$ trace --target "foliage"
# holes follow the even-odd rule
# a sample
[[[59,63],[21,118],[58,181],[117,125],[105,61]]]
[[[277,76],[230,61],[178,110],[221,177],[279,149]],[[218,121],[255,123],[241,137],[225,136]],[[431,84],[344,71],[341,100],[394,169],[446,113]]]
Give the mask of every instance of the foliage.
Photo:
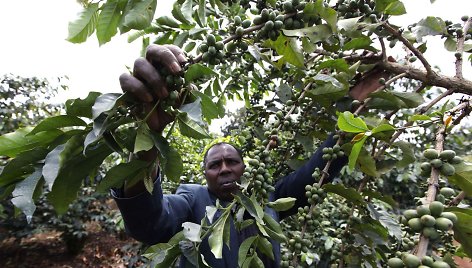
[[[244,143],[248,166],[242,181],[243,190],[229,206],[209,207],[201,224],[185,223],[182,231],[167,243],[153,245],[146,254],[157,267],[169,267],[182,254],[195,265],[206,266],[198,251],[202,239],[208,239],[214,256],[219,257],[229,238],[227,231],[230,213],[247,211],[253,218],[236,222],[240,229],[249,225],[256,226],[258,233],[243,242],[239,250],[239,266],[244,267],[261,267],[260,253],[272,258],[271,239],[281,242],[284,248],[282,266],[309,266],[329,264],[365,266],[417,267],[422,260],[424,265],[454,265],[452,256],[472,256],[469,220],[471,211],[467,197],[471,195],[470,141],[461,133],[470,133],[470,128],[465,121],[471,110],[472,83],[462,77],[462,65],[470,59],[471,19],[465,16],[452,22],[431,15],[412,25],[393,25],[389,18],[407,13],[400,0],[281,1],[215,0],[205,1],[179,0],[175,4],[171,15],[153,19],[157,1],[111,1],[86,2],[83,13],[69,26],[70,42],[83,42],[96,30],[99,43],[105,43],[120,30],[122,34],[134,29],[132,39],[143,37],[143,43],[174,44],[184,48],[191,60],[182,79],[172,80],[179,94],[186,94],[186,103],[177,110],[170,105],[166,110],[175,116],[175,124],[166,129],[163,136],[152,132],[145,123],[132,117],[129,108],[136,104],[125,94],[102,94],[92,91],[87,98],[67,101],[65,115],[45,119],[33,129],[20,129],[0,137],[0,154],[13,158],[0,173],[0,188],[4,197],[21,188],[27,191],[26,199],[31,205],[32,193],[41,192],[40,184],[44,183],[49,189],[48,199],[59,214],[64,214],[75,199],[84,179],[96,172],[106,158],[115,151],[121,158],[120,164],[105,170],[106,175],[96,189],[102,190],[122,185],[125,179],[145,177],[145,183],[150,191],[152,179],[145,164],[136,160],[126,161],[128,154],[157,147],[161,166],[166,179],[178,183],[181,179],[200,182],[197,168],[184,165],[183,155],[194,145],[184,146],[173,138],[177,132],[194,140],[209,138],[206,124],[225,115],[225,105],[240,100],[245,106],[244,119],[227,131]],[[336,146],[323,149],[324,169],[313,172],[313,185],[306,185],[306,197],[310,205],[298,209],[298,214],[282,223],[286,231],[263,211],[266,206],[288,209],[294,202],[288,198],[270,203],[267,196],[273,191],[276,179],[301,165],[330,133],[335,133]],[[445,44],[445,51],[454,51],[456,76],[449,77],[432,68],[424,55],[428,48],[426,37]],[[359,87],[366,87],[365,82],[378,84],[378,89],[362,102],[348,100],[347,93]],[[348,163],[333,183],[326,182],[326,172],[334,159],[346,156]],[[30,206],[17,205],[25,214],[31,216],[33,212]],[[405,47],[405,55],[390,55],[400,46]],[[217,210],[221,217],[210,223]],[[453,235],[460,245],[452,244]],[[449,148],[456,151],[441,154]]]

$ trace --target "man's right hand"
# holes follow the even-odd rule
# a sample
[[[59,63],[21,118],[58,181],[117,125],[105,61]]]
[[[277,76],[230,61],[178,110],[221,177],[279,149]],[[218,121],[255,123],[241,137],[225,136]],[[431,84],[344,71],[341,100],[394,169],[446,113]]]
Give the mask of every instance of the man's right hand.
[[[147,123],[150,128],[157,132],[162,132],[166,125],[174,120],[172,116],[164,111],[160,104],[154,111],[152,109],[157,102],[161,103],[169,94],[169,90],[164,77],[162,73],[168,73],[172,75],[180,75],[182,72],[182,67],[187,61],[183,51],[179,47],[172,45],[157,45],[154,44],[147,46],[145,58],[138,58],[134,63],[133,74],[125,73],[120,76],[120,84],[123,92],[130,94],[138,103],[138,112],[137,116],[143,118],[148,115]]]

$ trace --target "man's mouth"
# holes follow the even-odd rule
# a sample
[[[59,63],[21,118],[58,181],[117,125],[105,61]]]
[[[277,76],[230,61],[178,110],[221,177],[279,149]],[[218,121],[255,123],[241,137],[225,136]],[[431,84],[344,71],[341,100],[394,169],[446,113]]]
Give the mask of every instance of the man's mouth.
[[[226,181],[220,184],[221,186],[221,188],[232,188],[237,187],[237,182],[232,180],[228,180],[230,181]]]

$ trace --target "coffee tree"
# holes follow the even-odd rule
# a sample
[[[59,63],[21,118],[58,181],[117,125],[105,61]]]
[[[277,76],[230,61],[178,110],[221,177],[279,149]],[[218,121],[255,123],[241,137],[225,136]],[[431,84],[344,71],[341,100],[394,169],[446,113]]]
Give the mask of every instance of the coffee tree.
[[[119,155],[123,161],[109,169],[96,191],[122,186],[125,179],[146,177],[145,184],[149,191],[153,187],[148,164],[127,157],[131,154],[157,146],[163,175],[170,182],[202,181],[200,171],[183,160],[195,140],[200,148],[210,135],[206,124],[225,115],[227,105],[239,100],[244,106],[227,131],[230,139],[245,149],[248,166],[241,182],[242,190],[228,206],[208,207],[207,218],[200,223],[185,223],[182,231],[167,243],[152,245],[145,254],[155,267],[169,267],[183,254],[193,265],[205,267],[205,261],[197,251],[203,238],[207,239],[215,257],[221,258],[222,249],[229,239],[227,223],[233,218],[238,229],[255,224],[259,232],[242,243],[238,253],[240,267],[262,267],[261,254],[274,258],[269,239],[282,242],[282,267],[345,267],[455,267],[454,257],[472,257],[471,232],[472,212],[469,206],[472,189],[472,171],[470,163],[470,123],[472,83],[463,77],[463,65],[471,62],[471,18],[461,14],[452,22],[428,15],[412,25],[395,25],[393,18],[408,12],[400,0],[290,0],[282,1],[222,0],[176,1],[170,15],[154,18],[156,0],[134,1],[103,1],[82,1],[85,9],[69,27],[69,42],[81,43],[95,32],[100,44],[108,42],[119,30],[121,34],[130,32],[130,40],[142,38],[144,44],[176,44],[186,51],[190,60],[183,75],[174,77],[162,72],[172,92],[162,104],[176,119],[161,135],[152,132],[143,120],[135,119],[131,114],[136,105],[128,95],[119,93],[107,94],[91,92],[87,98],[66,101],[66,115],[46,119],[33,128],[21,129],[0,137],[0,153],[12,158],[0,174],[0,186],[3,192],[23,191],[24,204],[32,204],[36,185],[41,181],[48,185],[47,198],[59,214],[66,212],[85,178],[96,170],[109,155]],[[279,224],[263,211],[266,206],[282,212],[293,206],[295,200],[291,198],[267,201],[277,179],[302,164],[331,133],[336,141],[336,145],[322,150],[325,167],[313,173],[314,184],[305,187],[309,206],[298,208],[298,213]],[[455,76],[447,76],[431,64],[425,54],[428,50],[427,40],[444,43],[444,53],[454,54]],[[333,159],[346,158],[346,165],[334,182],[325,182]],[[349,91],[374,85],[378,89],[361,102],[349,99]],[[186,147],[174,137],[181,135],[190,138]],[[174,104],[177,98],[185,100],[180,108]],[[26,213],[34,213],[25,206],[18,206]],[[242,218],[245,211],[251,215],[251,219]],[[210,222],[216,212],[220,215],[214,222]]]

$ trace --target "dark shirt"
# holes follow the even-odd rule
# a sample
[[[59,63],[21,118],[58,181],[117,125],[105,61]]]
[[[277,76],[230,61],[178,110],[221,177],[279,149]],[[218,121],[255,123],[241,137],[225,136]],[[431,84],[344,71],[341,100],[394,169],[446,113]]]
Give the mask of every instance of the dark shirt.
[[[136,196],[129,198],[122,197],[121,191],[112,191],[113,196],[123,216],[127,232],[135,239],[150,245],[167,242],[171,237],[181,230],[183,222],[191,222],[200,224],[205,215],[207,206],[215,206],[216,198],[205,186],[193,184],[183,184],[179,186],[175,194],[163,194],[159,177],[155,182],[153,193],[144,192]],[[322,149],[326,147],[332,147],[335,143],[331,135],[303,166],[277,181],[274,192],[270,194],[269,201],[273,201],[285,197],[292,197],[296,198],[295,206],[286,211],[277,212],[267,207],[265,212],[277,221],[291,215],[297,213],[298,207],[303,207],[310,204],[305,196],[305,186],[313,184],[312,174],[316,167],[323,169],[326,163],[322,158]],[[207,239],[203,240],[200,246],[200,252],[204,257],[205,261],[213,268],[227,268],[238,267],[238,252],[240,244],[247,238],[258,233],[257,227],[248,227],[239,232],[235,228],[233,220],[230,220],[230,247],[224,245],[222,259],[216,259],[211,252]],[[263,254],[259,254],[264,263],[265,267],[280,267],[280,243],[271,240],[275,260],[271,260]],[[345,158],[334,161],[330,167],[328,181],[332,180],[346,162]],[[179,267],[184,267],[189,264],[183,256]],[[217,212],[214,219],[221,215]]]

